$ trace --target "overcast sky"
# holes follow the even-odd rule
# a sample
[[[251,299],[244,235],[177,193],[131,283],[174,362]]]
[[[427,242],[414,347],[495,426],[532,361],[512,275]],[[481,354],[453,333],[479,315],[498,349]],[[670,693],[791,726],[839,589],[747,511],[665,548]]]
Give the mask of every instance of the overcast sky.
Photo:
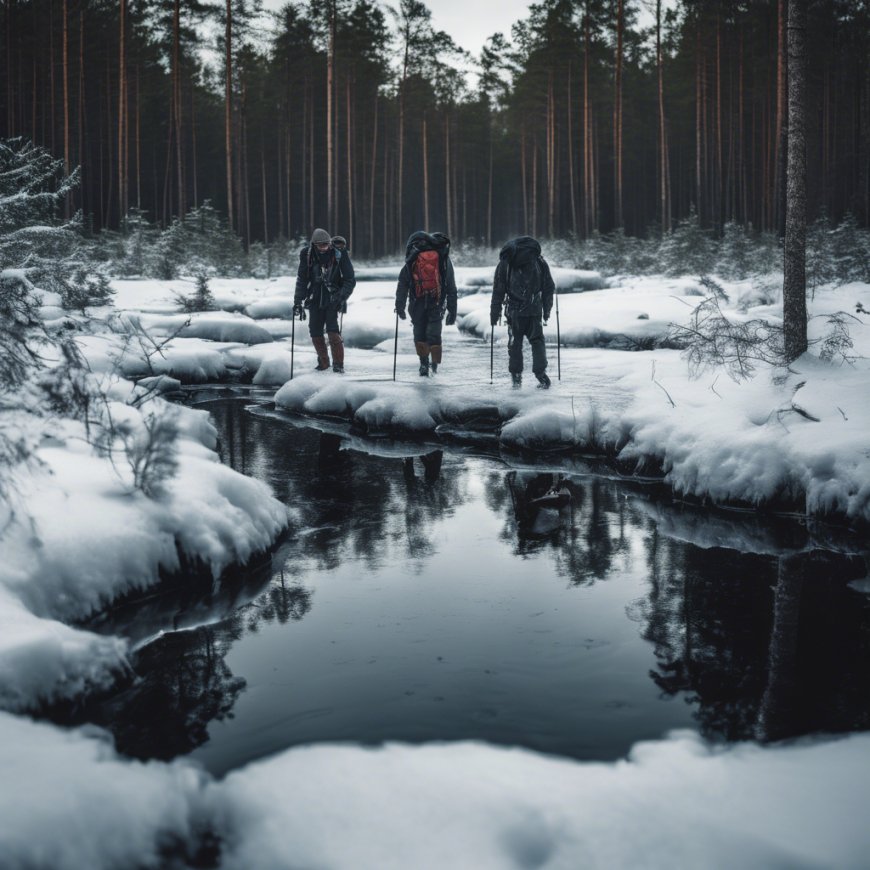
[[[477,56],[489,36],[496,32],[502,32],[509,38],[512,24],[527,15],[529,4],[528,0],[433,0],[427,3],[432,13],[434,27],[450,34],[456,43],[471,53]],[[276,10],[285,4],[287,0],[264,0],[264,9]],[[390,3],[382,1],[382,5],[397,7],[397,3]]]

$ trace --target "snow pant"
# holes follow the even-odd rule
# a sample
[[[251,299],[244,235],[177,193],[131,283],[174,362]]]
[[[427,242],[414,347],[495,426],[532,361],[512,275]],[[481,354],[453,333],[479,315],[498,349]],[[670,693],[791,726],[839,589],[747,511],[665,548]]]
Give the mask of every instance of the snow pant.
[[[344,350],[338,324],[338,317],[339,305],[331,303],[323,308],[312,305],[309,311],[309,332],[318,357],[318,368],[325,369],[329,367],[330,363],[323,334],[325,329],[328,334],[329,343],[332,353],[333,364],[343,367],[344,357]]]
[[[523,372],[524,365],[523,352],[523,337],[527,339],[531,347],[532,353],[532,369],[535,374],[543,373],[547,367],[547,362],[544,337],[541,317],[511,315],[507,318],[508,325],[509,371],[513,374],[519,374]]]
[[[443,311],[437,306],[423,308],[411,314],[416,352],[421,360],[428,360],[430,351],[433,363],[440,364],[442,357],[441,336]]]

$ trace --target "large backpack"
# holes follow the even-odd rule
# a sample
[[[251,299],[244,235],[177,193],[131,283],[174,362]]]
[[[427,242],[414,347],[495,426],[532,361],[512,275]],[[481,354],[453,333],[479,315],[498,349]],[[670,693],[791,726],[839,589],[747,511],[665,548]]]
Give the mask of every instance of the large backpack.
[[[437,250],[425,250],[418,253],[412,267],[412,274],[415,290],[415,295],[417,299],[429,297],[436,303],[440,302],[441,290],[440,258]]]
[[[518,313],[524,312],[534,307],[541,296],[542,276],[538,257],[521,264],[509,264],[507,279],[508,304],[511,309]]]
[[[526,236],[520,236],[506,243],[500,252],[500,259],[506,266],[505,280],[507,293],[506,308],[515,314],[526,315],[535,315],[539,313],[537,309],[541,302],[543,275],[540,244],[533,238]]]

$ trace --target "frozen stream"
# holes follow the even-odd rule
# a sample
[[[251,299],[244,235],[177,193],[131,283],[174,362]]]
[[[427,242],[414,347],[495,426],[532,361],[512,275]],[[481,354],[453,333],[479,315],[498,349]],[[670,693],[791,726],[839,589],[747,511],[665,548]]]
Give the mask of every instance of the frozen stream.
[[[206,402],[219,428],[224,462],[270,483],[278,496],[295,510],[290,532],[270,562],[231,582],[222,594],[169,595],[111,614],[95,626],[143,638],[173,624],[183,629],[142,644],[133,661],[138,680],[76,714],[114,731],[120,751],[139,757],[190,755],[216,774],[295,744],[324,741],[364,742],[477,739],[587,759],[618,759],[634,743],[678,727],[692,727],[713,740],[761,739],[870,728],[870,606],[848,583],[866,575],[866,555],[850,537],[784,520],[764,524],[740,513],[710,513],[664,501],[652,488],[615,481],[578,466],[563,480],[561,509],[534,503],[559,477],[554,470],[422,445],[370,444],[364,453],[361,442],[244,410],[248,400],[221,398]]]

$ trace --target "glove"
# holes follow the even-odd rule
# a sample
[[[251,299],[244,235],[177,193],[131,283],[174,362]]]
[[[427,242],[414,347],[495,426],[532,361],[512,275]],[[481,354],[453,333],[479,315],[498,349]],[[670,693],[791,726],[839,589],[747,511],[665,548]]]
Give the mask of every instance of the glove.
[[[457,315],[456,316],[456,312],[448,312],[445,322],[446,325],[449,326],[455,324]]]
[[[293,311],[294,319],[298,317],[299,321],[304,321],[306,318],[305,309],[301,302],[294,304]]]
[[[404,308],[396,308],[395,311],[398,316],[401,320],[405,320],[407,315],[406,316],[406,312]]]
[[[494,312],[491,312],[490,320],[491,326],[495,326],[500,320],[500,315]]]
[[[346,300],[342,301],[339,307],[339,311],[343,314],[347,313],[347,304]]]
[[[543,321],[543,325],[546,326],[547,326],[548,322],[548,318],[546,317],[544,317]]]
[[[543,313],[543,322],[546,326],[550,316],[551,311],[548,311]]]

